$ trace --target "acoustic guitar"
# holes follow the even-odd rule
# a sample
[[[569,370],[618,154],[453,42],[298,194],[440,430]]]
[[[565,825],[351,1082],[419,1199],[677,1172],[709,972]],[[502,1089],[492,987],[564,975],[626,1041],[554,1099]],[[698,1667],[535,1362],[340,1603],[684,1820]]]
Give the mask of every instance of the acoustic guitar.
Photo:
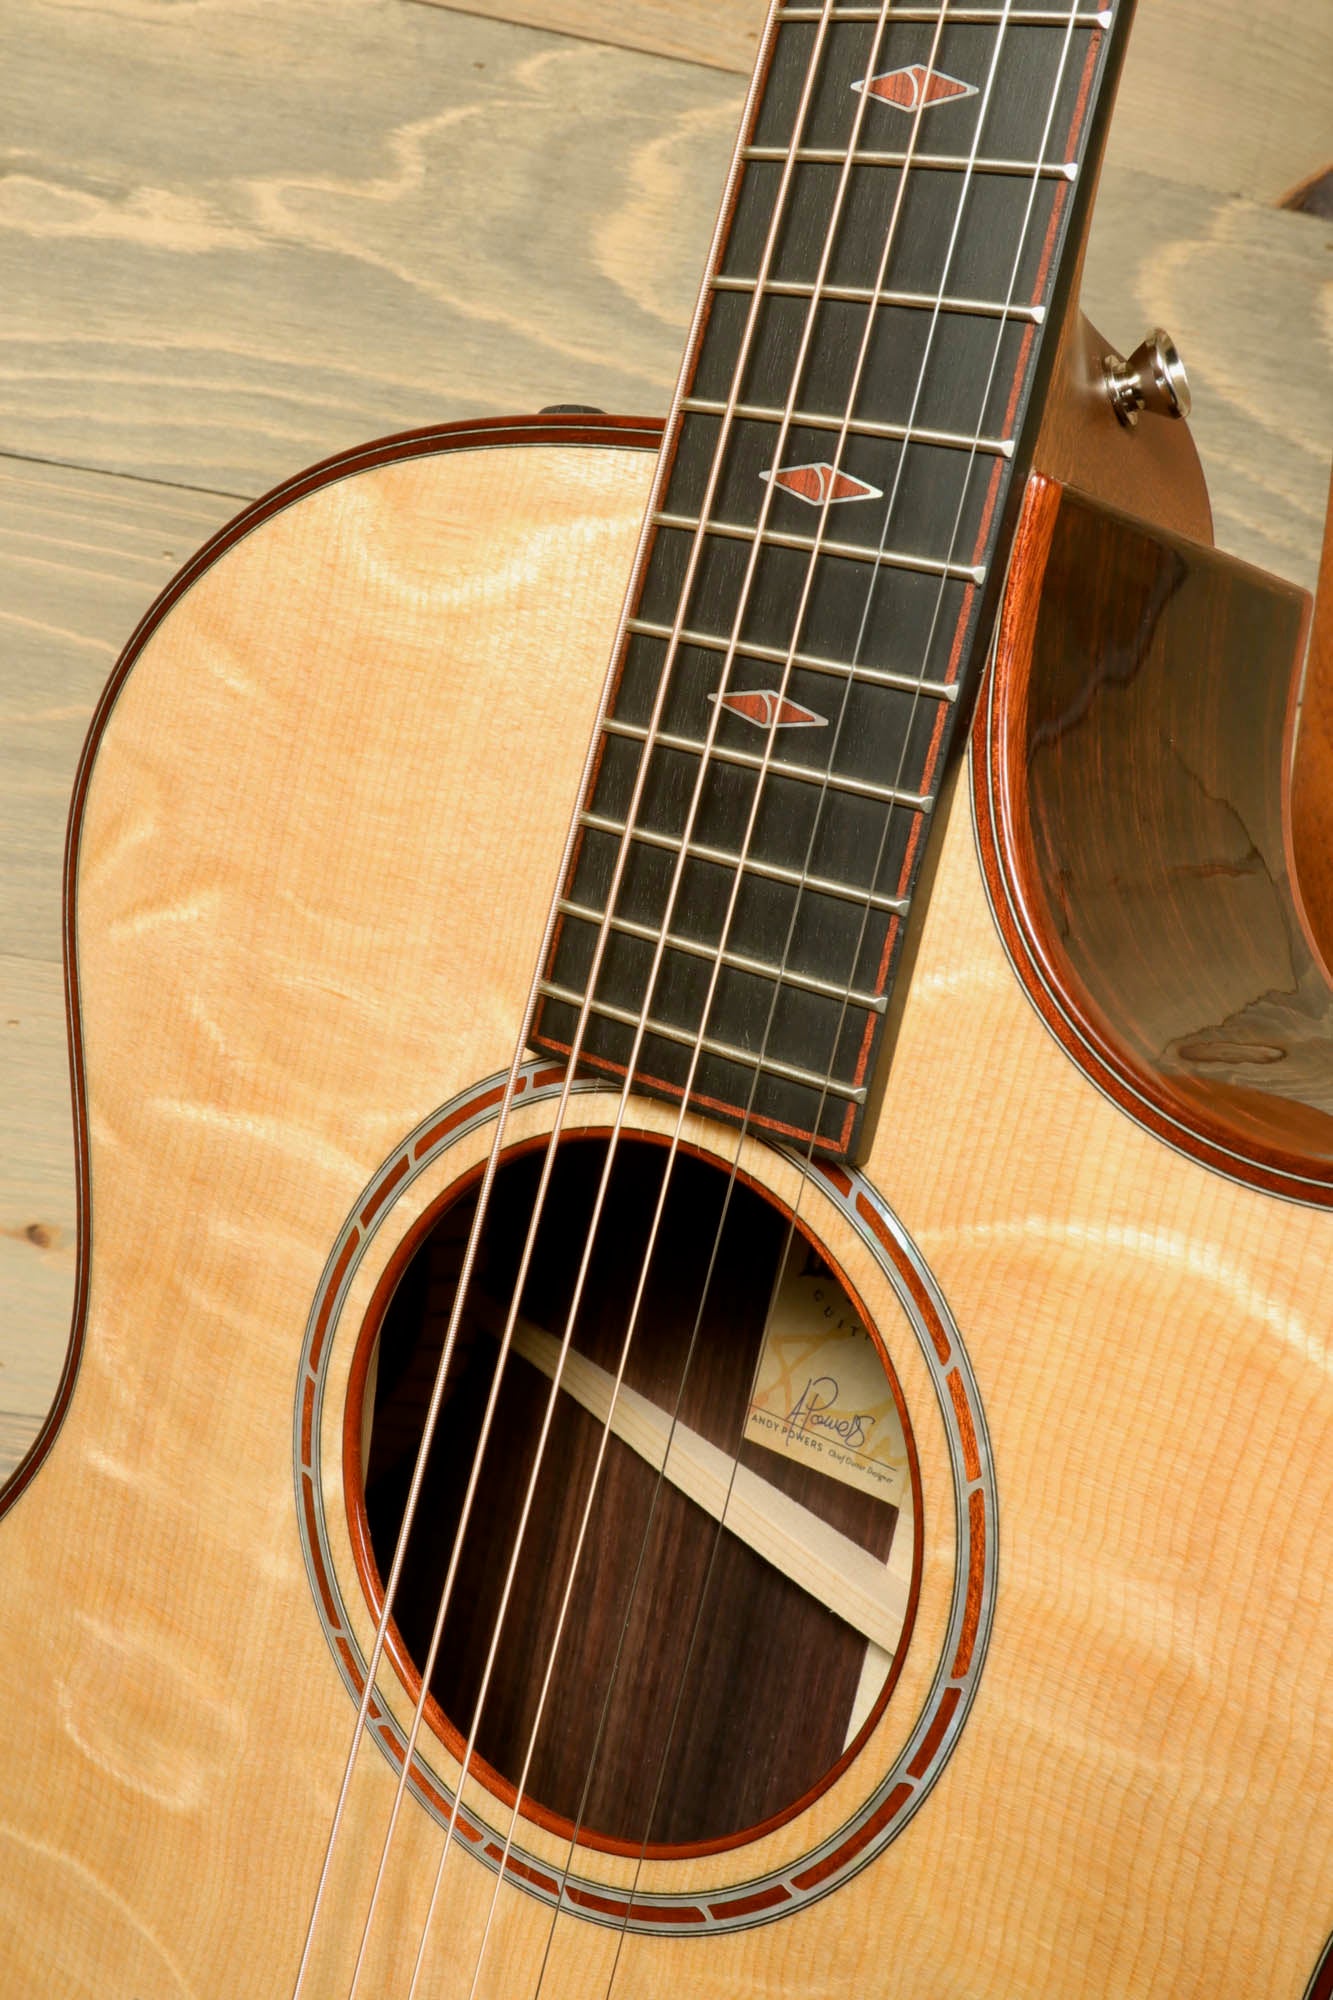
[[[0,1543],[0,1991],[16,2000],[531,2000],[829,2000],[830,1995],[1290,1997],[1333,1991],[1321,1953],[1333,1914],[1331,1369],[1323,1284],[1333,1187],[1330,932],[1303,904],[1287,776],[1306,600],[1214,551],[1177,360],[1163,336],[1123,361],[1077,315],[1077,270],[1129,5],[779,0],[772,10],[668,424],[569,412],[400,435],[314,468],[241,515],[180,574],[135,633],[94,718],[70,818],[67,968],[82,1198],[76,1327],[56,1409],[5,1493]]]

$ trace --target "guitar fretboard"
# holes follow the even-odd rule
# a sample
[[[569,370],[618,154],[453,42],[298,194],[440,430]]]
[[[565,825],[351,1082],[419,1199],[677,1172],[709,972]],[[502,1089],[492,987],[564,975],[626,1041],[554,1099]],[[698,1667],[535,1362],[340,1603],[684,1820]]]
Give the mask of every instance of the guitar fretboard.
[[[861,1132],[937,802],[969,712],[1007,545],[1007,500],[1030,452],[1043,341],[1079,187],[1089,170],[1089,129],[1121,28],[1108,8],[777,6],[694,343],[668,433],[650,525],[533,1027],[535,1045],[775,1134],[849,1154]]]

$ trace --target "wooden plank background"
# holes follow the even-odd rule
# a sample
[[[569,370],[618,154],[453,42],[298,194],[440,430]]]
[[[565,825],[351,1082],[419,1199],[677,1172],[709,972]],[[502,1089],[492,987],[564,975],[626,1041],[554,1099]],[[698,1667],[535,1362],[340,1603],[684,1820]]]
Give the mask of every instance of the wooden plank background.
[[[73,1281],[74,1200],[59,957],[60,856],[68,788],[93,702],[135,620],[193,547],[248,499],[305,463],[370,436],[420,423],[580,402],[629,413],[665,409],[764,8],[759,0],[104,0],[0,0],[0,314],[5,336],[0,375],[0,1033],[0,1473],[16,1459],[50,1397],[66,1336]],[[1328,223],[1274,205],[1329,157],[1333,14],[1326,0],[1266,0],[1259,38],[1251,0],[1142,0],[1085,275],[1085,308],[1122,348],[1160,321],[1179,339],[1196,388],[1196,418],[1223,545],[1307,583],[1317,563],[1330,449]]]

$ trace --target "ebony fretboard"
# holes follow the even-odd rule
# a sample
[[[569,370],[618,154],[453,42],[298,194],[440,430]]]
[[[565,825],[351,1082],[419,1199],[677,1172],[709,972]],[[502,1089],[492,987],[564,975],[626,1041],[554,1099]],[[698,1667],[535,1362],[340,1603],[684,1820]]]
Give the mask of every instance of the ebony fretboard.
[[[1045,332],[1091,151],[1090,135],[1127,8],[776,6],[700,326],[668,432],[646,546],[531,1036],[536,1045],[724,1115],[838,1153],[856,1150],[939,793],[970,709],[1008,545],[1010,495],[1030,453]]]

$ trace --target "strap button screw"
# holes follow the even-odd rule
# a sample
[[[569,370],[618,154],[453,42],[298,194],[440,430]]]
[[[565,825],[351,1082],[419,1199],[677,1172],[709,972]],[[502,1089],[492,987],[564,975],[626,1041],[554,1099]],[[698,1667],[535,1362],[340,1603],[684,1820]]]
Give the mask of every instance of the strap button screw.
[[[1107,392],[1118,419],[1128,428],[1134,428],[1142,411],[1173,418],[1187,417],[1191,407],[1191,394],[1184,364],[1170,336],[1159,327],[1145,337],[1127,359],[1115,353],[1106,354],[1102,364]]]

